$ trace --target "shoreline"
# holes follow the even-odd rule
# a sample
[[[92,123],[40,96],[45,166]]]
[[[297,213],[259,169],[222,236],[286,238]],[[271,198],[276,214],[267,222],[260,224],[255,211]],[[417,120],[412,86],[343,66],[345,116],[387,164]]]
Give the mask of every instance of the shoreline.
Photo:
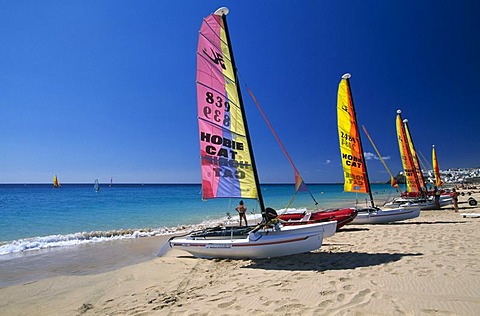
[[[237,315],[246,313],[263,314],[300,314],[304,315],[335,314],[377,315],[424,314],[476,315],[480,309],[480,269],[477,262],[480,254],[479,219],[462,217],[461,213],[470,212],[480,213],[480,206],[471,207],[466,201],[469,196],[460,196],[459,213],[455,213],[452,205],[436,211],[422,211],[420,217],[402,222],[372,225],[349,225],[326,240],[319,250],[304,254],[285,257],[259,260],[218,260],[196,259],[179,250],[171,250],[162,257],[155,257],[167,235],[112,242],[108,245],[92,244],[70,254],[77,259],[66,265],[50,266],[51,270],[40,274],[37,280],[18,282],[14,285],[0,287],[0,314],[11,315],[34,314],[38,315],[107,314],[115,315],[134,314],[172,314]],[[19,270],[35,267],[33,260],[17,266]],[[480,202],[480,193],[473,193],[473,197]]]

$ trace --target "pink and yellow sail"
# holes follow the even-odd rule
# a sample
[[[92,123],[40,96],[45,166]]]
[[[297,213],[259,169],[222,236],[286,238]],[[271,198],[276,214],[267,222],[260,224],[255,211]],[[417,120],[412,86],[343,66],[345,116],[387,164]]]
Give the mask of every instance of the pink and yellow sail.
[[[337,108],[338,130],[342,162],[344,174],[344,191],[351,192],[370,193],[370,189],[359,132],[349,82],[350,74],[345,74],[340,82],[338,89]]]
[[[421,188],[415,171],[415,167],[413,161],[410,151],[410,148],[406,133],[401,115],[401,111],[399,110],[397,111],[396,124],[397,136],[399,147],[399,149],[405,176],[406,177],[407,191],[410,192],[420,192]]]
[[[440,176],[440,171],[438,163],[437,158],[436,152],[435,145],[432,145],[432,160],[433,168],[435,179],[435,184],[437,187],[443,185],[443,183]]]
[[[250,198],[255,199],[259,196],[254,172],[252,152],[247,137],[247,130],[237,80],[225,23],[221,16],[227,13],[219,11],[205,18],[200,29],[197,53],[197,96],[199,131],[200,150],[202,174],[202,195],[204,199],[227,197]]]

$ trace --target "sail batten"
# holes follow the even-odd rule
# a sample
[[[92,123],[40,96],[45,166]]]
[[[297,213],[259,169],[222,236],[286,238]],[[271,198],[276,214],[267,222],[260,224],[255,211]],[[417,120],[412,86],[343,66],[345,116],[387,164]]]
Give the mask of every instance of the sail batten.
[[[200,35],[203,39],[207,41],[212,45],[216,47],[217,49],[222,50],[222,45],[218,46],[217,45],[214,41],[212,41],[207,37],[204,34],[200,33]],[[225,42],[221,39],[223,38],[218,37],[217,34],[214,33],[213,29],[209,28],[212,30],[213,34],[220,42],[220,44],[223,44],[224,46],[228,46],[228,43]],[[225,54],[224,57],[225,58],[229,60],[231,62],[229,54]],[[198,51],[197,54],[199,53]]]
[[[197,72],[197,81],[203,83],[207,86],[221,90],[220,88],[225,88],[224,86],[226,81],[229,81],[235,84],[235,80],[231,76],[231,74],[225,74],[222,70],[217,68],[215,64],[204,56],[197,54],[197,65],[199,65],[199,69]],[[225,91],[221,93],[226,93]]]
[[[204,87],[204,88],[212,90],[217,93],[221,95],[226,99],[227,97],[228,96],[224,93],[226,92],[219,91],[211,87],[204,83],[200,82],[197,81],[197,86],[199,85]],[[238,100],[229,99],[230,108],[232,105],[234,106],[238,108],[239,108],[238,101]]]

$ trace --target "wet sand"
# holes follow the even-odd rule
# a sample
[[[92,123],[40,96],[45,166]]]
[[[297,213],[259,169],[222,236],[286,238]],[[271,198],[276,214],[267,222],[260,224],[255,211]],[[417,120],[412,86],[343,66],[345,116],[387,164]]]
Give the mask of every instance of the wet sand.
[[[0,288],[12,285],[31,282],[60,275],[81,275],[96,274],[113,270],[130,265],[154,259],[159,249],[159,245],[163,244],[170,236],[155,236],[142,238],[118,240],[105,242],[66,247],[32,251],[23,253],[0,256]]]
[[[162,238],[145,238],[108,244],[83,246],[67,255],[64,251],[45,253],[41,261],[33,255],[24,256],[18,265],[17,278],[5,279],[4,272],[13,271],[14,260],[7,262],[10,267],[4,268],[4,262],[0,261],[0,281],[8,283],[0,287],[0,315],[163,315],[167,314],[194,315],[242,315],[246,313],[258,315],[477,315],[480,311],[480,240],[480,218],[462,218],[461,212],[480,212],[480,207],[471,207],[466,203],[468,196],[460,196],[460,213],[455,213],[451,206],[439,211],[422,211],[420,217],[406,221],[382,225],[350,225],[324,241],[322,248],[310,253],[280,258],[257,260],[217,260],[195,259],[185,252],[172,250],[162,257],[154,257],[162,243]],[[19,278],[22,270],[36,270],[35,278]],[[480,203],[480,194],[475,192],[474,196]]]

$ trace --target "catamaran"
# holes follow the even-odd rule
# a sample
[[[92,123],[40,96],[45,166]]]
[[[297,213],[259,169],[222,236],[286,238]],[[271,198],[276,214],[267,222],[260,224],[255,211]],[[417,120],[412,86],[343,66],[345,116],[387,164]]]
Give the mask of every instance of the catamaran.
[[[385,209],[380,208],[375,205],[371,189],[360,136],[355,109],[351,92],[350,81],[351,75],[347,73],[343,75],[338,88],[337,113],[339,139],[341,156],[344,174],[344,191],[348,192],[365,193],[369,194],[371,206],[357,209],[358,213],[356,217],[350,224],[369,224],[384,223],[409,219],[419,217],[420,207],[401,207]]]
[[[168,247],[184,250],[196,257],[209,258],[261,258],[282,256],[307,252],[320,248],[325,234],[334,234],[336,227],[335,221],[310,224],[285,226],[278,220],[276,211],[265,207],[262,195],[249,132],[230,39],[226,17],[229,9],[222,7],[204,19],[200,29],[197,53],[197,93],[199,136],[201,151],[202,185],[202,199],[227,198],[256,199],[259,203],[263,221],[255,227],[233,228],[213,228],[191,233],[185,237],[174,237],[168,241]]]
[[[397,110],[396,127],[400,154],[402,159],[402,163],[406,180],[407,190],[400,196],[384,204],[384,206],[419,206],[422,210],[437,209],[441,207],[452,203],[452,197],[448,194],[441,194],[438,201],[435,201],[435,196],[427,191],[425,181],[420,166],[419,161],[412,139],[408,125],[408,120],[401,117],[401,110]],[[433,147],[433,164],[438,166],[436,159],[436,154]]]

